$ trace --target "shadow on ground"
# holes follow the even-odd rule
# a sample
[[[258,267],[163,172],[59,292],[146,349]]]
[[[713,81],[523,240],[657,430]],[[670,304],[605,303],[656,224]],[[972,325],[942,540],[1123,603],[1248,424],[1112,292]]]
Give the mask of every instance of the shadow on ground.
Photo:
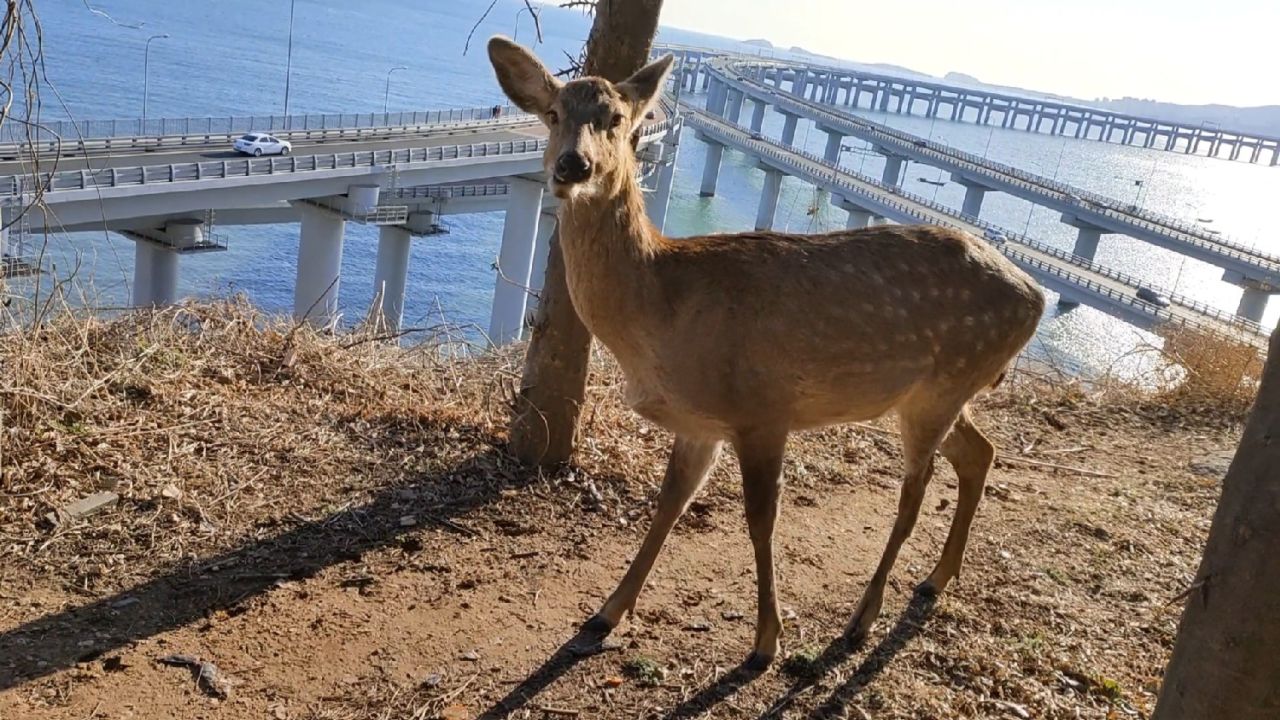
[[[245,601],[268,592],[281,580],[303,580],[332,565],[359,559],[364,553],[388,546],[413,527],[402,526],[399,518],[410,512],[453,533],[466,530],[453,520],[497,500],[504,488],[525,486],[537,478],[537,472],[520,472],[505,480],[494,478],[482,470],[502,459],[499,441],[476,427],[461,427],[457,430],[479,439],[489,447],[448,468],[379,489],[371,501],[301,525],[280,534],[179,567],[159,577],[88,604],[37,619],[0,634],[0,657],[9,662],[0,667],[0,692],[106,654],[130,643],[187,625],[220,610],[232,611]]]

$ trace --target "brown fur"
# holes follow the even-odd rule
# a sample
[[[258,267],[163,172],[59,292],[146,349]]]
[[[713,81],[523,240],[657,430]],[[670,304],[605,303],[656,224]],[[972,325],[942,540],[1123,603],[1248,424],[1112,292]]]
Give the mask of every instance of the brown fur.
[[[940,591],[959,571],[964,544],[995,450],[971,423],[965,406],[975,394],[999,382],[1012,360],[1033,334],[1045,302],[1036,284],[992,247],[966,233],[930,226],[872,228],[811,236],[763,232],[670,239],[657,232],[646,216],[628,138],[663,84],[670,59],[659,60],[616,87],[599,78],[576,80],[540,94],[545,72],[530,53],[495,37],[489,49],[500,80],[514,101],[543,116],[554,115],[546,159],[549,178],[559,153],[572,150],[591,159],[593,177],[577,185],[549,182],[560,199],[560,234],[572,302],[587,327],[615,355],[627,378],[627,400],[637,412],[678,435],[653,524],[633,565],[593,622],[601,629],[611,628],[631,609],[666,535],[710,470],[722,441],[733,442],[740,457],[751,537],[756,549],[760,611],[753,663],[761,666],[777,654],[780,628],[772,566],[772,542],[786,435],[793,430],[873,418],[895,409],[900,416],[907,467],[898,519],[883,557],[851,625],[851,634],[864,635],[879,612],[884,584],[901,545],[911,531],[937,449],[958,469],[961,499],[942,559],[927,582],[928,590]],[[606,119],[621,115],[625,120],[611,129]]]

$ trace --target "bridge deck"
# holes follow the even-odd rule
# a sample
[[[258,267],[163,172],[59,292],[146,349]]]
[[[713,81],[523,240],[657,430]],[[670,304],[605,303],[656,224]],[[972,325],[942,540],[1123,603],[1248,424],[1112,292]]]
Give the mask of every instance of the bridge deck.
[[[1001,230],[1010,240],[1000,249],[1016,263],[1053,287],[1066,288],[1081,299],[1122,309],[1130,316],[1152,325],[1172,323],[1216,334],[1263,348],[1266,341],[1266,332],[1255,324],[1235,319],[1231,314],[1182,298],[1164,309],[1135,297],[1140,281],[1018,234]],[[981,237],[986,229],[995,226],[924,198],[889,187],[872,178],[826,163],[822,159],[771,140],[753,140],[748,129],[686,104],[685,111],[688,125],[731,147],[759,157],[766,164],[848,199],[897,221],[907,223],[925,223],[961,229]]]
[[[1222,237],[1197,224],[1134,207],[1111,198],[1006,165],[880,124],[776,88],[746,75],[739,69],[740,61],[721,58],[711,63],[711,72],[734,88],[788,112],[799,114],[823,125],[882,147],[896,154],[968,177],[974,181],[1077,217],[1080,221],[1101,227],[1104,231],[1124,234],[1159,244],[1218,266],[1238,271],[1252,279],[1280,286],[1280,257],[1251,246]]]

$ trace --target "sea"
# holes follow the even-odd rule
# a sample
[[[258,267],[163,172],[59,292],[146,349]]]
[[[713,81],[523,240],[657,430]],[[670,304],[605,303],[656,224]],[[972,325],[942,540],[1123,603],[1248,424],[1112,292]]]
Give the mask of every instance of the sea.
[[[292,113],[380,112],[385,102],[391,111],[483,106],[503,101],[484,52],[485,39],[500,32],[531,45],[550,66],[561,67],[583,47],[592,18],[578,10],[538,4],[538,21],[520,0],[36,0],[43,33],[42,120],[135,119],[142,113],[145,44],[153,35],[148,66],[147,117],[262,115],[283,113],[293,11],[288,110]],[[903,115],[858,111],[870,119],[1159,212],[1205,223],[1228,237],[1280,253],[1273,202],[1280,197],[1280,169]],[[452,325],[478,343],[489,318],[502,213],[445,216],[449,232],[413,243],[404,322],[409,327]],[[297,225],[216,227],[229,241],[229,251],[183,257],[179,290],[184,295],[208,297],[243,292],[267,312],[290,312],[298,236]],[[1030,352],[1064,371],[1088,377],[1142,373],[1149,364],[1137,350],[1160,346],[1157,337],[1087,306],[1064,310],[1051,303]],[[706,148],[687,130],[682,140],[666,230],[673,236],[752,229],[764,175],[741,153],[725,152],[717,196],[704,199],[697,194]],[[46,250],[56,277],[74,276],[82,301],[106,308],[126,304],[133,260],[133,242],[105,232],[52,235]],[[1098,262],[1224,309],[1234,311],[1241,291],[1221,280],[1221,269],[1121,236],[1107,235],[1099,246]],[[365,318],[372,298],[377,229],[350,223],[346,231],[339,304],[346,323]],[[1053,212],[1006,194],[988,193],[981,215],[999,225],[1069,250],[1076,233]],[[844,227],[846,216],[807,184],[786,177],[778,210],[778,229],[808,233]],[[912,163],[903,171],[905,189],[959,208],[964,192],[937,169]],[[727,38],[663,26],[656,41],[755,53],[767,51]],[[878,178],[884,164],[881,158],[852,139],[842,164]],[[802,122],[796,143],[821,154],[826,135]],[[764,133],[780,137],[783,117],[770,111]],[[850,29],[849,62],[857,67],[856,29]],[[1280,303],[1271,303],[1264,324],[1276,325]]]

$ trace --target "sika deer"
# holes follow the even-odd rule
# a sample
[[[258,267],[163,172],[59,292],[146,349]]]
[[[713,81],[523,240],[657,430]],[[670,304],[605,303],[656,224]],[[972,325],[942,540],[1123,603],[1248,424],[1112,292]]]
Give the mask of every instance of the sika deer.
[[[748,525],[756,561],[759,605],[755,647],[747,666],[762,669],[778,654],[781,625],[774,579],[772,538],[777,515],[785,441],[791,431],[899,413],[906,468],[897,517],[882,558],[846,632],[860,640],[879,615],[886,580],[902,544],[912,532],[937,449],[953,464],[959,478],[959,504],[940,560],[920,590],[938,593],[959,573],[970,528],[994,454],[993,446],[971,422],[966,404],[979,392],[996,384],[1034,331],[1045,301],[1036,284],[992,247],[966,233],[931,226],[881,227],[816,235],[791,235],[766,232],[670,239],[657,232],[646,216],[630,139],[663,88],[673,60],[668,54],[617,85],[594,76],[561,83],[527,49],[496,36],[487,47],[501,87],[516,105],[541,117],[550,132],[544,164],[549,187],[560,200],[560,239],[572,303],[586,326],[615,355],[627,379],[626,400],[640,414],[676,435],[652,525],[625,577],[586,628],[608,632],[631,610],[669,532],[707,476],[724,441],[734,444],[739,458]]]

